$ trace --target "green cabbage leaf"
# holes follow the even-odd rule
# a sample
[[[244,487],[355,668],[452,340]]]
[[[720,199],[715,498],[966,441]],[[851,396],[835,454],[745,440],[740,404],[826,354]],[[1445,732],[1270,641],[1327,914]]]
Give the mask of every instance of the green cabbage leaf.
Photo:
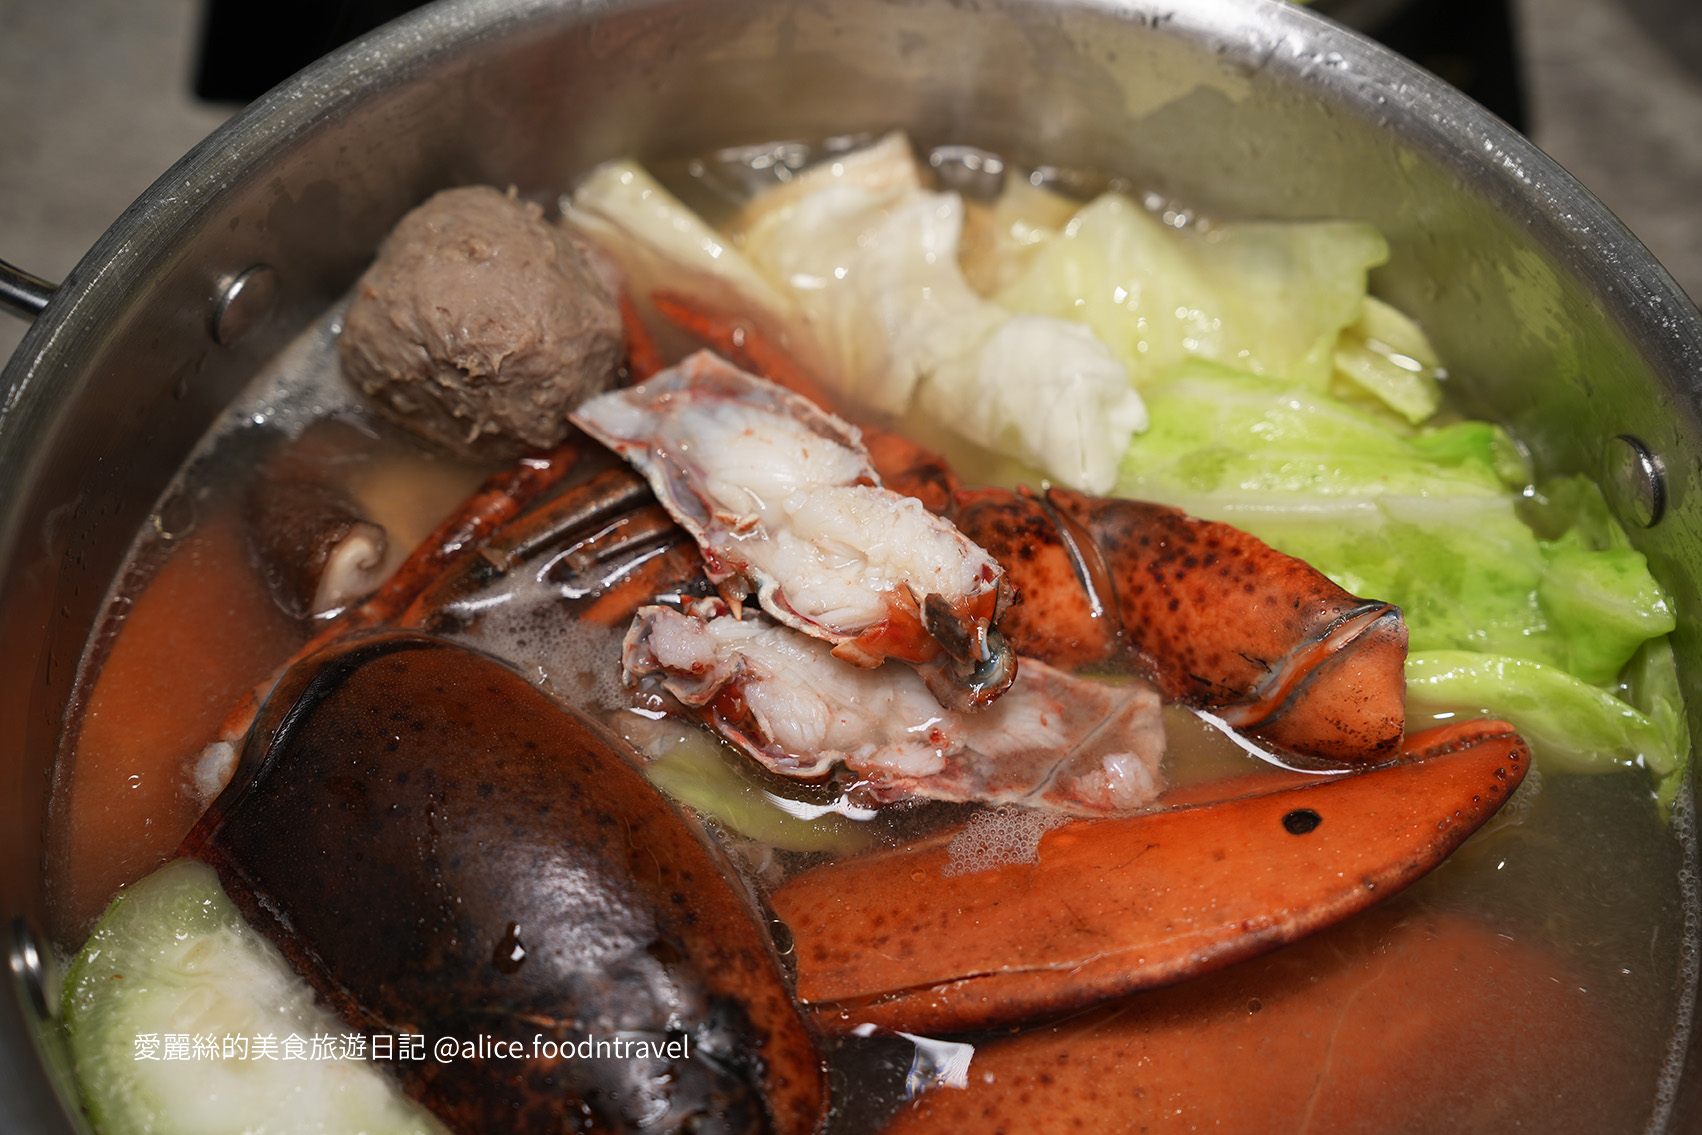
[[[1144,389],[1187,358],[1202,358],[1318,391],[1329,387],[1340,333],[1361,318],[1368,270],[1388,259],[1387,243],[1372,225],[1351,221],[1255,222],[1178,228],[1125,196],[1108,192],[1079,210],[1056,238],[1045,242],[1029,258],[1024,271],[996,295],[1000,303],[1013,310],[1084,321],[1127,367],[1135,385]]]
[[[1501,428],[1475,420],[1417,429],[1329,394],[1274,383],[1215,364],[1189,361],[1146,391],[1152,426],[1128,448],[1120,471],[1117,493],[1175,504],[1196,515],[1227,521],[1310,563],[1355,594],[1399,604],[1410,631],[1409,696],[1416,711],[1483,712],[1513,720],[1544,762],[1572,772],[1639,764],[1665,783],[1675,776],[1687,744],[1668,650],[1658,653],[1676,622],[1671,602],[1611,516],[1595,484],[1573,476],[1533,487],[1525,458]]]
[[[1057,482],[1099,494],[1109,489],[1127,441],[1146,424],[1146,413],[1122,363],[1080,322],[1012,312],[972,290],[958,262],[966,208],[958,194],[929,192],[907,140],[896,133],[867,148],[828,159],[754,198],[724,234],[711,228],[642,169],[624,161],[598,166],[564,204],[565,221],[602,248],[622,273],[624,286],[641,302],[657,291],[681,291],[747,320],[786,345],[798,362],[853,406],[899,417],[915,406],[967,441],[1036,468]]]

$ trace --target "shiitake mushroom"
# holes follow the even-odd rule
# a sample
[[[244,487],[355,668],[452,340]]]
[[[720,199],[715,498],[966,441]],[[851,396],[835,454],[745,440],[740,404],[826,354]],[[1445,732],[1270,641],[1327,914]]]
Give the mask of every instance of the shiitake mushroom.
[[[373,522],[346,485],[345,469],[361,460],[372,447],[371,440],[350,424],[328,419],[310,426],[300,437],[277,443],[263,460],[249,486],[245,502],[249,545],[258,569],[277,605],[296,619],[328,613],[368,594],[382,581],[387,543],[385,528]]]

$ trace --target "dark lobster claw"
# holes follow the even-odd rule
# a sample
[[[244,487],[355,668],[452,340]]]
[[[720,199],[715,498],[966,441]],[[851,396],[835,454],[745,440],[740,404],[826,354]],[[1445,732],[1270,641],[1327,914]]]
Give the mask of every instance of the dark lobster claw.
[[[751,901],[701,831],[666,802],[598,729],[553,703],[501,663],[445,642],[411,634],[389,634],[334,646],[287,672],[255,724],[235,778],[186,841],[183,850],[213,865],[236,904],[351,1026],[376,1033],[424,1033],[430,1046],[451,1038],[473,1055],[398,1064],[404,1087],[457,1132],[686,1131],[803,1133],[816,1129],[825,1105],[822,1067]],[[560,1050],[587,1040],[626,1043],[587,1060]]]

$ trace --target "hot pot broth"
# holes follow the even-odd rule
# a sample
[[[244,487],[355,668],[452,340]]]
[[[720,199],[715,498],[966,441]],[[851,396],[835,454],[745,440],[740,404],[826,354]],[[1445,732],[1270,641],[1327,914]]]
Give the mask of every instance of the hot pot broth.
[[[1600,774],[1542,770],[1505,812],[1444,865],[1374,917],[1411,923],[1452,916],[1548,954],[1581,992],[1589,1013],[1555,1023],[1534,1007],[1535,1035],[1588,1048],[1592,1090],[1603,1111],[1527,1116],[1553,1130],[1640,1130],[1662,1118],[1684,1039],[1677,1031],[1693,984],[1692,923],[1682,885],[1688,814],[1663,815],[1642,769]],[[134,564],[115,585],[112,614],[85,662],[83,717],[72,731],[55,798],[51,878],[61,947],[72,950],[107,897],[169,856],[198,809],[182,755],[149,758],[99,738],[101,673],[122,651],[125,615],[152,580],[186,558],[216,559],[246,609],[263,601],[263,590],[234,553],[241,486],[265,445],[332,417],[360,424],[365,438],[353,442],[347,470],[350,491],[387,517],[400,545],[447,511],[490,469],[420,450],[364,408],[338,378],[335,343],[341,313],[332,311],[261,375],[198,450],[136,544]],[[757,895],[765,895],[800,871],[829,859],[926,837],[974,817],[973,806],[921,804],[895,806],[862,823],[831,815],[802,839],[793,828],[765,840],[722,820],[667,771],[686,761],[717,770],[720,796],[756,798],[765,790],[809,803],[829,804],[839,791],[780,782],[687,725],[652,723],[622,712],[628,699],[618,680],[619,635],[551,618],[546,601],[514,615],[487,613],[462,634],[567,702],[607,714],[638,748],[658,760],[656,781],[701,809]],[[271,613],[229,612],[222,594],[199,592],[181,599],[182,610],[239,627],[224,642],[189,640],[142,664],[204,670],[187,652],[236,648],[245,654],[206,692],[198,727],[209,738],[226,699],[261,678],[307,637],[307,627]],[[827,1046],[836,1090],[835,1131],[876,1130],[903,1111],[917,1051],[908,1040],[840,1039]],[[1174,788],[1269,772],[1267,767],[1184,710],[1166,710],[1165,778]],[[750,192],[790,169],[782,149],[765,149],[664,171],[667,181],[707,213],[730,217]],[[1395,1053],[1386,1088],[1395,1100],[1377,1121],[1396,1131],[1430,1109],[1446,1123],[1475,1113],[1448,1100],[1450,1084],[1413,1088]],[[968,868],[1030,854],[1040,829],[1004,815],[982,825],[989,837]],[[1009,480],[1026,472],[923,427],[927,442],[951,448],[966,482]],[[943,179],[975,192],[992,156],[944,149]],[[1553,1055],[1539,1048],[1512,1046],[1498,1075],[1524,1079]],[[1218,976],[1198,982],[1202,1005],[1237,980]],[[1103,181],[1067,174],[1061,179],[1084,198]],[[396,486],[432,485],[412,501],[395,501]],[[1164,1003],[1188,1013],[1186,986]],[[1344,955],[1366,950],[1331,930]],[[1001,1036],[967,1038],[991,1054]],[[1196,218],[1158,203],[1184,226]],[[1393,921],[1372,924],[1392,936]],[[1250,998],[1249,1017],[1264,1010]]]

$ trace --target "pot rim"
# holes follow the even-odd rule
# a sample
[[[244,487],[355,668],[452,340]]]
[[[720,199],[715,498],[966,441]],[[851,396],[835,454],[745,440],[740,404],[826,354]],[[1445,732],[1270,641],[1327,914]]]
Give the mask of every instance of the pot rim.
[[[1284,0],[1196,0],[1179,8],[1173,0],[1074,0],[1066,6],[1120,21],[1139,22],[1182,41],[1212,42],[1227,62],[1266,70],[1398,135],[1534,237],[1636,349],[1676,402],[1675,411],[1695,420],[1702,401],[1702,313],[1630,231],[1568,173],[1521,135],[1443,81],[1368,39]],[[350,106],[393,87],[474,45],[558,21],[591,21],[617,8],[665,8],[669,0],[440,0],[331,53],[237,113],[170,167],[120,215],[65,278],[0,374],[0,484],[33,485],[40,469],[39,439],[54,435],[56,416],[73,393],[65,379],[97,351],[102,332],[182,254],[186,240],[220,205],[245,171],[261,168]],[[0,1129],[72,1131],[79,1126],[53,1091],[20,980],[14,978],[0,1008]],[[13,564],[25,540],[23,492],[9,492],[0,508],[0,564]],[[992,8],[1052,8],[1054,0],[999,0]]]
[[[1591,192],[1526,138],[1460,91],[1375,41],[1287,0],[1197,0],[1179,11],[1167,0],[1001,0],[1007,7],[1073,7],[1163,30],[1180,38],[1217,43],[1218,54],[1230,62],[1277,72],[1386,128],[1405,127],[1400,136],[1525,227],[1589,289],[1660,374],[1674,376],[1702,373],[1702,312],[1646,248]],[[316,61],[231,117],[169,168],[121,214],[62,281],[0,375],[0,453],[11,453],[22,404],[32,401],[35,376],[60,355],[73,353],[74,329],[98,326],[109,314],[110,299],[172,252],[175,238],[217,207],[239,171],[256,167],[335,115],[338,107],[377,94],[477,41],[493,39],[571,12],[588,21],[614,8],[666,7],[661,0],[438,0],[381,27]],[[1702,377],[1683,392],[1702,398]]]

